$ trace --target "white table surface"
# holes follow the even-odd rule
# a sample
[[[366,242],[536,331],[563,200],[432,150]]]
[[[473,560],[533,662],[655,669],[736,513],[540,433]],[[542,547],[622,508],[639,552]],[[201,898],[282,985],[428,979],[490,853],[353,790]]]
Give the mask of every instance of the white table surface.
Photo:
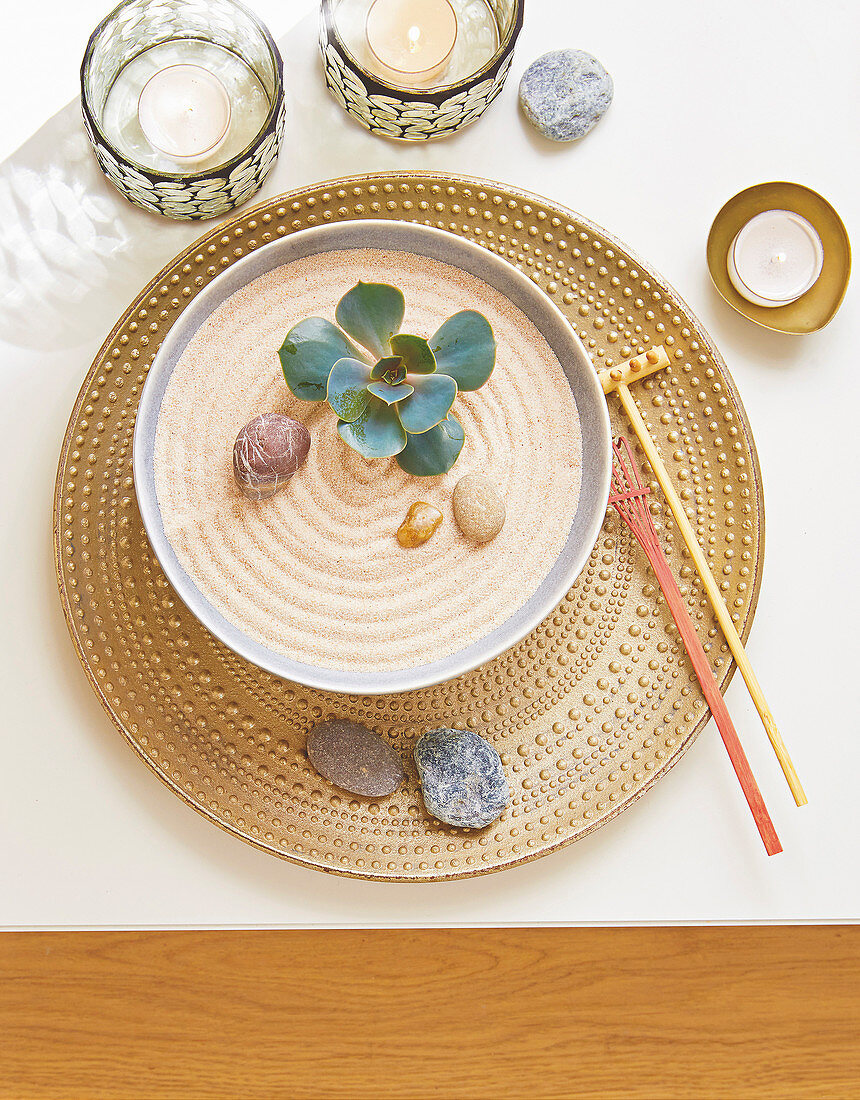
[[[0,575],[3,579],[0,655],[0,927],[504,924],[542,922],[696,922],[846,920],[860,916],[856,848],[860,823],[860,727],[854,690],[858,679],[857,478],[858,279],[836,319],[819,334],[797,339],[763,331],[731,311],[710,286],[703,256],[708,226],[723,201],[744,187],[770,178],[803,181],[830,198],[855,236],[860,220],[856,132],[858,16],[856,6],[839,0],[721,0],[720,5],[663,0],[586,4],[530,0],[511,76],[501,98],[473,128],[444,143],[396,146],[366,134],[321,97],[313,18],[306,0],[257,0],[253,4],[282,43],[292,115],[285,152],[262,195],[352,172],[409,168],[483,175],[546,194],[603,225],[648,259],[679,289],[714,337],[737,381],[753,427],[763,470],[768,523],[764,583],[748,650],[809,794],[809,806],[796,810],[739,675],[727,699],[785,847],[783,855],[766,859],[712,723],[677,767],[627,813],[579,844],[520,868],[468,881],[420,885],[361,883],[298,868],[241,844],[184,806],[131,753],[92,694],[66,632],[56,591],[50,537],[52,488],[59,448],[72,403],[92,357],[130,295],[107,301],[105,322],[78,342],[44,353],[4,344],[0,350]],[[0,157],[8,155],[74,94],[86,37],[105,10],[101,0],[34,0],[6,11],[0,54]],[[567,44],[600,56],[615,79],[615,102],[596,130],[578,145],[555,147],[533,134],[516,109],[518,77],[534,56]],[[163,262],[187,242],[189,229],[177,226]],[[159,264],[139,271],[142,286]]]

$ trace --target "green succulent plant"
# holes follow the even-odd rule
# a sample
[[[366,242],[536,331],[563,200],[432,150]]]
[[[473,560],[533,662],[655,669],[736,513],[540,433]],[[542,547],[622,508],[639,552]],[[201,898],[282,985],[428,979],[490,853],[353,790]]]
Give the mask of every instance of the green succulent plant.
[[[291,328],[278,354],[286,382],[294,396],[307,401],[327,401],[339,418],[338,431],[343,441],[369,459],[394,456],[405,471],[416,476],[439,475],[451,468],[462,450],[465,429],[451,410],[458,392],[476,390],[487,381],[495,365],[496,346],[491,325],[483,315],[470,309],[450,316],[430,339],[399,332],[406,308],[402,290],[389,284],[359,282],[339,300],[335,313],[337,325],[321,317],[306,318]]]

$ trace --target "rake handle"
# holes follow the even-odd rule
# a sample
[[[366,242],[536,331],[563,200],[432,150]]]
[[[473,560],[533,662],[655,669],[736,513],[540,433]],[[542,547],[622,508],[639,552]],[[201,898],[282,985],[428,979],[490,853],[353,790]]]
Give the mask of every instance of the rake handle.
[[[654,571],[723,741],[768,855],[778,854],[783,850],[742,746],[681,593],[670,567],[661,549],[648,546],[643,542],[643,548]]]

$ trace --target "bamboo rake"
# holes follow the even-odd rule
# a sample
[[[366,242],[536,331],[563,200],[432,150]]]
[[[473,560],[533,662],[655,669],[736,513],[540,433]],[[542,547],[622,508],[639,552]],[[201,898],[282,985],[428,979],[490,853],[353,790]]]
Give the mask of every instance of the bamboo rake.
[[[797,806],[805,805],[808,801],[792,761],[725,603],[667,470],[630,391],[629,384],[669,365],[670,361],[664,347],[660,346],[614,367],[598,372],[604,393],[616,392],[640,442],[664,494],[700,577],[730,650],[745,681],[762,721],[771,745],[779,762]]]

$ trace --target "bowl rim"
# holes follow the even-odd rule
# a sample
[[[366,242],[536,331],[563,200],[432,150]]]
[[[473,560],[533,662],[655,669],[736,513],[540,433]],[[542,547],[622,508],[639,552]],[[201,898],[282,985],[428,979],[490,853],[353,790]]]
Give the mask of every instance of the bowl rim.
[[[133,439],[133,479],[139,510],[152,551],[177,594],[204,627],[235,654],[287,681],[331,692],[369,696],[417,690],[452,680],[489,662],[521,641],[560,603],[589,559],[604,521],[611,475],[611,434],[607,404],[592,361],[569,321],[538,285],[511,264],[472,241],[421,223],[360,219],[312,227],[278,238],[235,262],[195,296],[174,323],[154,356],[140,398]],[[416,253],[461,268],[500,292],[530,319],[557,357],[570,383],[582,427],[582,477],[579,501],[565,543],[548,572],[531,596],[508,618],[477,641],[427,664],[380,672],[361,672],[306,664],[257,643],[223,615],[205,598],[181,565],[165,533],[155,490],[153,454],[161,403],[173,369],[189,341],[214,310],[241,287],[294,260],[316,254],[361,248]]]

